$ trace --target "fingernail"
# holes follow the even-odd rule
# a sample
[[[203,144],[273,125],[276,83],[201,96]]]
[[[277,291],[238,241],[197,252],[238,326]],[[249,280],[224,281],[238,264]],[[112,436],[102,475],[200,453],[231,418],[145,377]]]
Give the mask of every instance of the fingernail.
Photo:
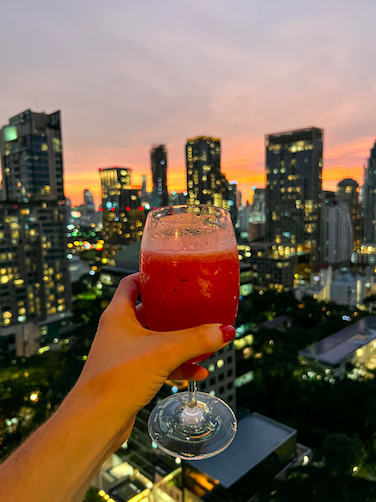
[[[223,340],[224,344],[225,343],[229,342],[235,338],[235,334],[236,334],[234,327],[230,325],[221,325],[220,328],[222,332]]]

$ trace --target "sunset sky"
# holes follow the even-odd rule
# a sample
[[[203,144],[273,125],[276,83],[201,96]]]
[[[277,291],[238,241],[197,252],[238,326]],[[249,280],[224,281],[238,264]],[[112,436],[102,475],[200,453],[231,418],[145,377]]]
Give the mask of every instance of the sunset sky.
[[[49,113],[62,110],[66,194],[74,204],[81,203],[83,188],[89,188],[95,195],[98,204],[100,193],[98,167],[129,166],[133,168],[133,184],[140,184],[142,174],[148,174],[150,184],[150,149],[152,144],[165,143],[168,150],[168,189],[182,191],[186,188],[184,150],[186,138],[199,135],[211,135],[222,139],[222,170],[229,180],[237,180],[245,201],[252,187],[265,185],[264,134],[311,126],[324,128],[324,189],[333,189],[342,178],[351,177],[362,183],[364,162],[374,142],[376,133],[376,73],[375,69],[376,25],[376,0],[231,0],[89,0],[67,0],[63,2],[35,0],[2,1],[0,19],[0,126],[5,125],[10,117],[27,109]]]

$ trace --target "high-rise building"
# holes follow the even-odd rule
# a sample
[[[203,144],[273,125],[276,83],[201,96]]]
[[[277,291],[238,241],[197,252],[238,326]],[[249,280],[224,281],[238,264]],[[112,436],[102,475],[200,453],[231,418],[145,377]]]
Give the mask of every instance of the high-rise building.
[[[127,245],[140,240],[143,232],[145,220],[145,214],[143,206],[141,204],[141,189],[133,187],[131,183],[131,168],[115,167],[107,168],[99,168],[102,194],[102,203],[100,210],[103,214],[103,226],[105,245],[104,259],[113,259],[120,245]]]
[[[11,351],[15,349],[19,356],[29,356],[37,352],[42,338],[49,341],[52,335],[56,342],[66,329],[69,322],[71,305],[70,282],[66,249],[66,214],[63,181],[63,172],[60,118],[60,111],[50,115],[35,113],[28,110],[10,119],[9,125],[2,127],[0,134],[2,171],[3,175],[3,200],[0,204],[0,336]]]
[[[236,201],[236,205],[238,209],[241,207],[242,207],[242,192],[239,190],[237,190]]]
[[[142,176],[142,180],[141,193],[142,197],[146,197],[145,196],[147,192],[147,180],[146,175],[144,175]]]
[[[253,188],[253,200],[251,210],[250,221],[253,223],[265,223],[265,211],[266,213],[265,204],[265,197],[266,189],[260,188]]]
[[[323,205],[322,212],[322,225],[321,254],[321,262],[333,265],[346,265],[350,263],[353,246],[353,223],[350,214],[350,210],[347,204],[334,201]]]
[[[248,233],[249,229],[249,223],[251,215],[252,207],[249,203],[248,200],[245,205],[240,207],[238,210],[238,219],[239,231],[242,233]]]
[[[370,152],[370,155],[367,166],[364,172],[363,208],[364,218],[364,241],[367,243],[376,244],[376,140]]]
[[[78,218],[79,224],[89,226],[96,223],[97,217],[94,204],[94,197],[92,193],[88,189],[84,189],[83,194],[83,198],[84,200],[82,205],[81,205],[74,209],[80,213],[80,215]]]
[[[313,127],[304,129],[267,135],[265,139],[267,184],[266,191],[266,235],[268,240],[283,246],[287,246],[295,252],[307,251],[311,253],[311,263],[317,262],[320,249],[320,226],[322,187],[323,148],[323,130]]]
[[[189,204],[207,204],[221,207],[230,211],[233,224],[236,224],[236,183],[229,183],[220,168],[220,140],[212,137],[199,137],[188,139],[186,146],[187,189]]]
[[[241,271],[248,270],[249,282],[255,290],[261,290],[272,289],[278,292],[288,291],[294,287],[294,273],[298,264],[298,259],[295,253],[291,253],[288,249],[282,250],[278,250],[277,246],[262,242],[254,242],[247,245],[238,245]]]
[[[345,179],[337,184],[336,199],[339,202],[347,205],[349,209],[352,223],[353,237],[353,248],[355,251],[360,248],[362,235],[361,208],[359,198],[359,193],[360,191],[358,183],[352,179]]]
[[[186,203],[186,192],[182,193],[177,193],[176,191],[172,191],[170,195],[169,196],[169,204],[172,205],[185,205]]]
[[[336,200],[336,193],[332,191],[323,191],[322,200],[322,205],[323,205]]]
[[[89,206],[94,206],[94,197],[92,193],[91,193],[89,189],[84,189],[83,195],[84,199],[84,205]]]
[[[30,110],[26,111],[11,118],[8,125],[1,128],[0,138],[1,160],[3,181],[2,200],[19,202],[55,200],[64,200],[62,148],[60,120],[60,110],[49,115],[42,113],[35,113]]]
[[[167,153],[165,145],[156,145],[152,147],[151,154],[151,168],[152,174],[153,192],[156,191],[159,201],[158,207],[168,206],[169,202],[168,200],[167,177]]]

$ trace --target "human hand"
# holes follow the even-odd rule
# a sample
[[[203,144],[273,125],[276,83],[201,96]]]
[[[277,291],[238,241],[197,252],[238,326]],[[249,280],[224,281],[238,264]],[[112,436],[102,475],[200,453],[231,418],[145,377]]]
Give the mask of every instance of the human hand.
[[[204,380],[208,375],[208,371],[202,367],[184,362],[201,355],[218,351],[234,338],[236,332],[232,326],[223,326],[212,324],[174,332],[154,332],[146,329],[142,305],[135,306],[139,291],[139,274],[134,274],[122,280],[111,302],[101,317],[95,338],[83,371],[78,382],[78,386],[84,386],[89,392],[103,396],[112,413],[117,414],[125,420],[133,420],[136,413],[152,399],[167,379]]]

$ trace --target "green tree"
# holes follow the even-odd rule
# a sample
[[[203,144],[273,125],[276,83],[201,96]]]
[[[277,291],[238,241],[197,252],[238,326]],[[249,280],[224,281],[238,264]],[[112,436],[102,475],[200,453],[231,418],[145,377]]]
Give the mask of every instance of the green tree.
[[[83,502],[103,502],[104,500],[102,496],[100,494],[99,496],[98,490],[94,487],[90,486],[85,495]]]
[[[376,483],[364,479],[343,475],[334,476],[325,469],[321,469],[313,467],[303,467],[287,471],[286,480],[274,480],[259,492],[259,502],[355,502],[359,501],[366,502],[374,502],[376,499]]]
[[[333,475],[344,474],[351,474],[353,471],[353,467],[357,466],[359,468],[363,462],[366,456],[366,452],[365,447],[362,441],[356,438],[352,438],[345,434],[329,434],[325,439],[322,448],[322,452],[325,462],[326,467]]]

